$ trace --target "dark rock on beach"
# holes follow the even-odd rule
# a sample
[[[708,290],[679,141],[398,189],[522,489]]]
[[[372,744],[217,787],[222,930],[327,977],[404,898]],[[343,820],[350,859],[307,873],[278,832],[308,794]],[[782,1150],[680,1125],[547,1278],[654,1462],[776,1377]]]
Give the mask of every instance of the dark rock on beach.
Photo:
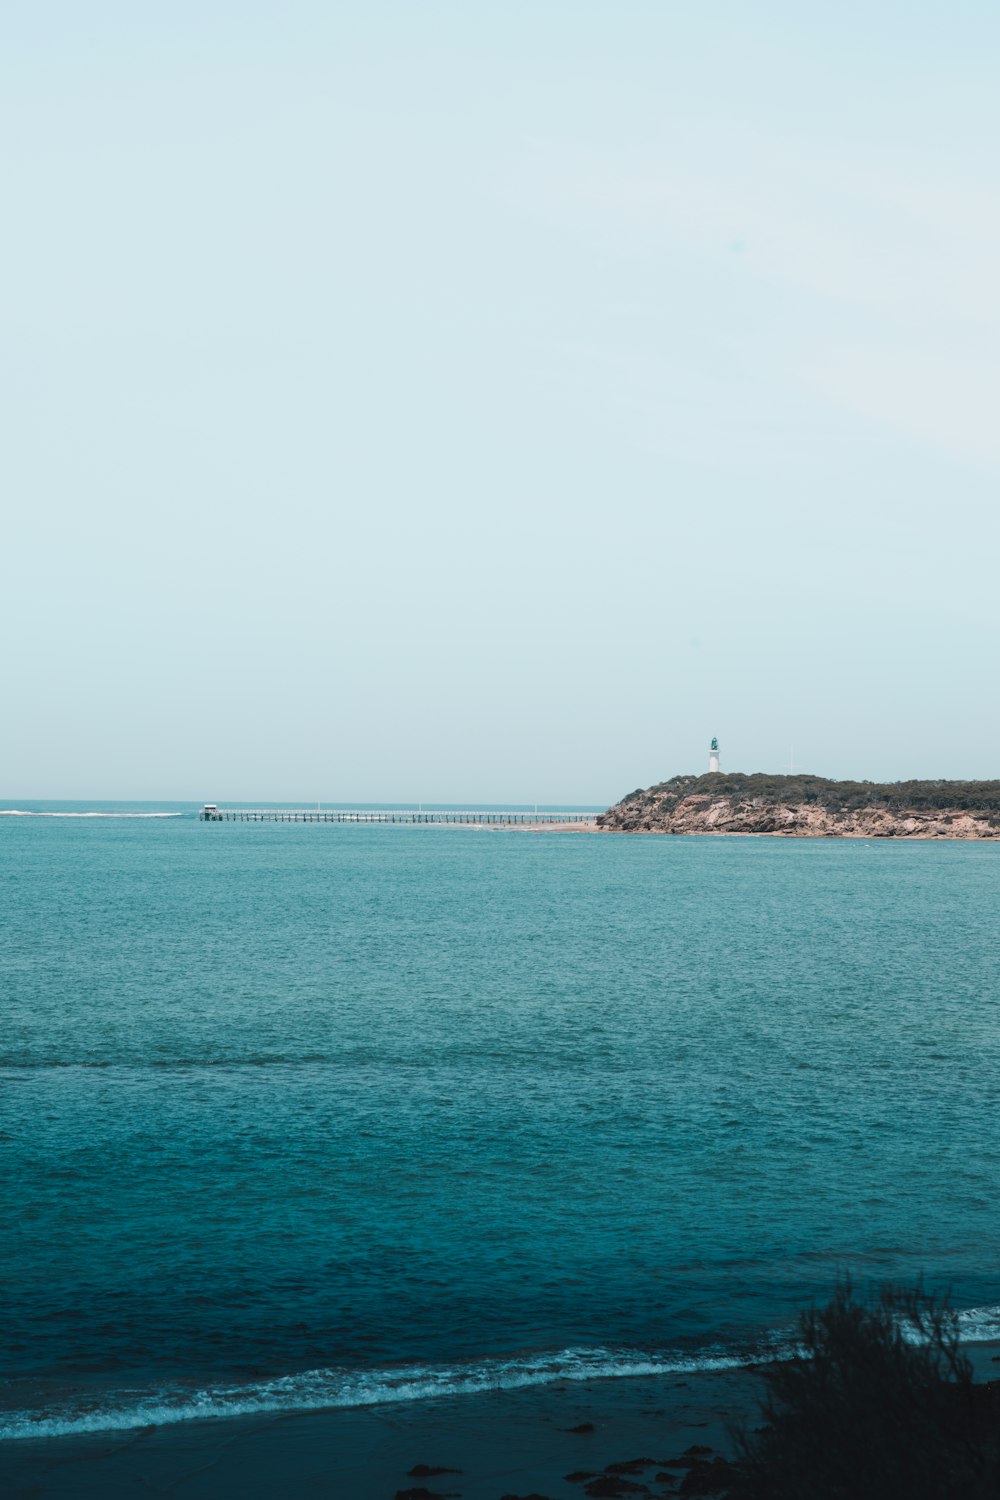
[[[709,1496],[723,1493],[731,1487],[737,1476],[736,1468],[725,1459],[716,1458],[709,1463],[701,1460],[694,1463],[680,1484],[679,1494],[683,1496]]]
[[[445,1474],[460,1474],[462,1470],[440,1466],[434,1466],[418,1463],[408,1471],[408,1477],[419,1478],[435,1477]]]
[[[617,1500],[617,1497],[625,1497],[633,1495],[647,1495],[651,1493],[647,1486],[627,1478],[605,1474],[586,1485],[584,1493],[598,1500]]]
[[[455,1500],[455,1491],[445,1494],[430,1491],[425,1487],[414,1487],[403,1490],[396,1491],[394,1500]]]

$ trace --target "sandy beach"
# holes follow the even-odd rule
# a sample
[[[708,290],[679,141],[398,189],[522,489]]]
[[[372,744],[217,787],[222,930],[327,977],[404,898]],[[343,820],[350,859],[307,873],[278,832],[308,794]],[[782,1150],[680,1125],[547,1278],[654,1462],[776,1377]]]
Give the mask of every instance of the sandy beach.
[[[595,816],[594,820],[586,822],[522,824],[522,831],[533,832],[573,832],[592,833],[601,831],[598,827]]]

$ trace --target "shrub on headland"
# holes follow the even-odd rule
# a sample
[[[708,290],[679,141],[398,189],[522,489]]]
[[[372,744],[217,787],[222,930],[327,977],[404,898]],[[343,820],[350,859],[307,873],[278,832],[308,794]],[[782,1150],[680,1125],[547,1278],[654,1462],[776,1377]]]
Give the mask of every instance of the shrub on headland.
[[[861,1301],[845,1282],[827,1307],[807,1311],[800,1320],[802,1357],[767,1369],[763,1427],[739,1436],[738,1482],[730,1492],[742,1500],[983,1500],[1000,1497],[1000,1391],[995,1384],[974,1384],[970,1363],[959,1347],[957,1320],[945,1302],[917,1291],[885,1290],[874,1304]]]
[[[1000,781],[913,780],[890,783],[839,781],[805,774],[729,773],[718,772],[699,776],[681,775],[646,789],[637,789],[621,800],[621,805],[674,805],[686,796],[701,795],[744,802],[812,805],[833,812],[847,812],[874,807],[892,812],[928,810],[966,812],[1000,815]]]

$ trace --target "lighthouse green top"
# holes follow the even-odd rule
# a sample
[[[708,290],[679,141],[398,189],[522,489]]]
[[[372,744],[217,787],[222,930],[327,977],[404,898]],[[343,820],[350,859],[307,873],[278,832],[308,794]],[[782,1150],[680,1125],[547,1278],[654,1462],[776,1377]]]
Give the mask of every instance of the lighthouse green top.
[[[719,745],[717,737],[713,737],[711,741],[710,748],[711,751],[718,751]]]

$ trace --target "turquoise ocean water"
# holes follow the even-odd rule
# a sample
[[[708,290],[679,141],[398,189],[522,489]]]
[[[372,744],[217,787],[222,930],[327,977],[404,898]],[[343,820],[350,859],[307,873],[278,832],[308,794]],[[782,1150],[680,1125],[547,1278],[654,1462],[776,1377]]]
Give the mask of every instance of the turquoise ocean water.
[[[917,1277],[951,1288],[970,1339],[999,1331],[1000,847],[984,844],[637,837],[390,826],[199,824],[191,807],[162,808],[167,817],[0,817],[0,1251],[0,1436],[98,1430],[218,1413],[321,1406],[744,1360],[785,1340],[797,1307],[827,1293],[843,1268],[862,1280]]]

